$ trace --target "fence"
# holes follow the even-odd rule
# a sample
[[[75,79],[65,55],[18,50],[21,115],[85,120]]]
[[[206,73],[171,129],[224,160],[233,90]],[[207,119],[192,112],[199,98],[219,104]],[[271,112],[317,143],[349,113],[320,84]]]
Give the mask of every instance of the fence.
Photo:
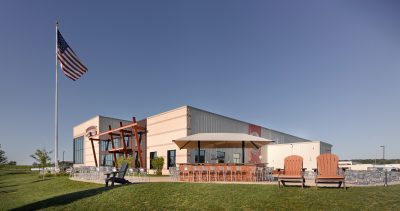
[[[104,167],[86,166],[82,166],[80,167],[76,167],[71,169],[70,176],[72,178],[84,180],[95,181],[104,181],[107,176],[105,174],[117,170],[113,167]],[[148,181],[146,169],[134,169],[130,168],[126,173],[125,178],[132,182],[144,182]]]

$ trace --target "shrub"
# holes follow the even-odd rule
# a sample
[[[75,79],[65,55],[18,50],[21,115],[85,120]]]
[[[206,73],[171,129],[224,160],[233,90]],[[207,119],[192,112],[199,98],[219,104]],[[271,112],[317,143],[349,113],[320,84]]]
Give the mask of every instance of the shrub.
[[[127,163],[128,164],[128,168],[131,168],[132,166],[132,156],[127,156],[127,158],[125,158],[122,156],[121,156],[117,159],[118,167],[121,167],[123,163]]]
[[[156,175],[162,175],[162,170],[164,163],[164,158],[162,157],[156,157],[158,158],[154,158],[151,162],[152,165],[156,171]]]

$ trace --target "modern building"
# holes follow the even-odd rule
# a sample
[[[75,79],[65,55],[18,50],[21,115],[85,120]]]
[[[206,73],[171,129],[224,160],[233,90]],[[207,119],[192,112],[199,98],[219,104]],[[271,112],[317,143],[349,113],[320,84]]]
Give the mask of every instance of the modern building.
[[[138,122],[147,132],[139,133],[141,153],[138,152],[139,139],[124,137],[124,142],[114,137],[116,148],[121,147],[125,143],[125,148],[129,148],[128,155],[132,157],[134,167],[143,166],[152,171],[151,160],[156,157],[163,156],[165,161],[163,173],[168,173],[168,168],[180,163],[243,163],[267,163],[272,167],[282,167],[283,158],[292,154],[299,154],[305,158],[304,167],[312,169],[316,167],[315,157],[322,153],[330,152],[332,145],[322,142],[315,142],[274,130],[224,116],[189,106],[184,106],[154,115]],[[133,122],[101,116],[97,116],[74,127],[73,132],[74,142],[74,165],[96,166],[113,165],[114,159],[109,140],[101,139],[91,142],[88,137],[92,134],[98,134]],[[251,144],[247,144],[240,147],[218,148],[218,146],[211,148],[192,148],[186,149],[178,147],[174,140],[201,133],[221,133],[246,134],[260,137],[273,141],[273,143],[260,147]],[[139,154],[142,156],[142,164],[140,164]]]

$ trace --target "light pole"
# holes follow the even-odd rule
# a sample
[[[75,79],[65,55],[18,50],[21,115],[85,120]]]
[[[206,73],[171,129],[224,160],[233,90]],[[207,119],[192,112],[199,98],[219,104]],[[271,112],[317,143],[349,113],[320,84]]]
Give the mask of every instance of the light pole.
[[[385,160],[385,145],[383,145],[379,147],[382,147],[383,151],[383,160]]]
[[[63,151],[63,164],[64,162],[64,155],[65,151]]]

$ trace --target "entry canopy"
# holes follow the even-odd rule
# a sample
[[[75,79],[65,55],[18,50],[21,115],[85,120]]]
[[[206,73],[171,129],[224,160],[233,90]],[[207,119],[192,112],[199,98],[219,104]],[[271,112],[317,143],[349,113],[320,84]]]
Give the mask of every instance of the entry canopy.
[[[200,148],[238,148],[243,147],[242,143],[248,146],[259,148],[264,145],[268,144],[274,141],[260,137],[245,134],[241,133],[200,133],[173,140],[173,142],[181,149],[185,149],[198,148],[200,143]]]

